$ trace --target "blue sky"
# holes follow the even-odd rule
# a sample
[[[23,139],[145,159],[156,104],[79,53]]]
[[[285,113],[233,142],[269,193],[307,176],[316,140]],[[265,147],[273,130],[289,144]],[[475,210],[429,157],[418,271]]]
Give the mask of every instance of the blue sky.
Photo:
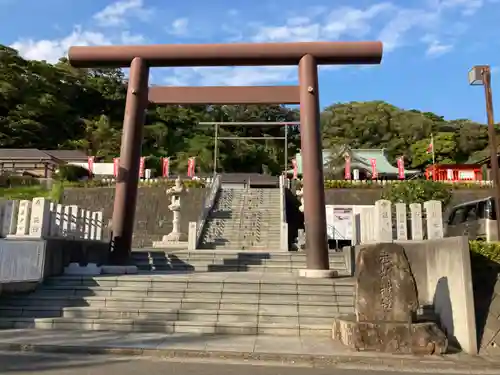
[[[322,106],[337,102],[375,100],[384,100],[400,107],[434,112],[448,119],[466,118],[485,123],[484,93],[481,87],[469,87],[466,74],[473,64],[490,64],[493,69],[493,91],[498,121],[500,118],[500,41],[500,0],[394,0],[390,1],[346,0],[236,0],[186,0],[182,1],[160,0],[91,0],[81,1],[55,0],[0,0],[0,42],[18,49],[25,58],[55,61],[72,45],[130,44],[147,43],[202,43],[221,42],[345,40],[383,40],[385,51],[381,66],[322,68],[320,74],[320,92]],[[201,68],[153,69],[151,81],[156,84],[189,85],[258,85],[289,84],[297,81],[296,68],[248,67],[244,68]]]

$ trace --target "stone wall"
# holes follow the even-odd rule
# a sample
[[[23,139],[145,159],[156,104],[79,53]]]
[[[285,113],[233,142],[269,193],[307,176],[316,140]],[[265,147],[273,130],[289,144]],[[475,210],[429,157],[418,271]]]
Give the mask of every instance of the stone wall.
[[[381,199],[382,189],[354,189],[351,188],[347,189],[329,189],[325,190],[325,201],[327,205],[373,205],[377,200]],[[449,206],[451,206],[473,200],[484,198],[493,195],[493,191],[490,189],[483,188],[479,189],[464,189],[454,190],[452,194],[452,199]]]
[[[134,247],[147,247],[152,246],[152,241],[160,240],[163,235],[169,233],[172,227],[172,213],[168,210],[169,200],[165,195],[165,187],[145,187],[139,189],[134,236]],[[95,211],[103,210],[105,227],[109,224],[113,208],[114,188],[88,188],[84,189],[74,188],[65,191],[62,203],[79,205],[83,208]],[[325,192],[326,204],[348,204],[371,205],[381,198],[382,189],[327,189]],[[189,221],[197,221],[206,189],[191,189],[183,201],[182,210],[181,229],[187,234]],[[453,191],[452,205],[493,195],[490,189],[468,189]],[[108,228],[105,228],[105,239],[109,238]]]
[[[172,213],[168,208],[170,200],[165,194],[165,187],[145,187],[139,189],[134,230],[133,247],[151,247],[153,241],[161,240],[162,236],[169,233],[172,228]],[[109,188],[81,188],[67,189],[64,193],[62,204],[73,204],[89,210],[103,210],[103,220],[105,228],[104,233],[104,240],[109,239],[109,226],[113,208],[113,202],[115,189],[111,187]],[[192,188],[183,199],[181,210],[181,230],[187,234],[189,221],[197,221],[205,195],[206,189],[200,188]]]

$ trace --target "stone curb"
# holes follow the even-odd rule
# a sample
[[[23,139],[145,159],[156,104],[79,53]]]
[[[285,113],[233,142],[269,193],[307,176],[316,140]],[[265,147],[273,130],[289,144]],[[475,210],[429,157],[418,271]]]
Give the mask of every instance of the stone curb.
[[[469,372],[498,374],[500,370],[500,361],[489,361],[480,357],[469,357],[465,360],[437,357],[433,359],[432,357],[403,358],[399,356],[378,358],[366,356],[336,355],[329,356],[325,355],[311,355],[268,353],[260,353],[225,351],[205,351],[181,349],[152,349],[103,346],[103,347],[94,346],[33,344],[17,343],[0,343],[0,350],[15,352],[64,354],[99,355],[111,355],[135,357],[150,357],[169,359],[202,359],[237,360],[267,362],[279,362],[283,364],[306,365],[317,367],[348,367],[354,369],[362,369],[368,367],[372,370],[383,369],[392,371],[411,372],[419,369],[432,370],[448,370],[454,373]]]

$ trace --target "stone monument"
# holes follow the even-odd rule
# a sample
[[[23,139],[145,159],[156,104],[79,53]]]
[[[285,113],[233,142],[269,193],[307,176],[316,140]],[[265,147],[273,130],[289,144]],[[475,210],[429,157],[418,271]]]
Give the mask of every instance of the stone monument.
[[[417,289],[410,267],[402,246],[394,243],[380,243],[361,247],[356,260],[356,281],[355,314],[336,318],[333,324],[332,337],[350,348],[360,351],[374,351],[398,354],[444,354],[448,346],[448,340],[435,322],[425,321],[418,313],[419,307]]]
[[[172,230],[168,235],[164,235],[161,241],[155,241],[152,246],[156,248],[169,247],[187,247],[187,235],[181,232],[180,226],[181,212],[180,214],[181,204],[181,198],[186,194],[186,190],[180,177],[176,178],[174,186],[166,190],[166,195],[170,197],[171,203],[168,207],[173,213],[173,221],[172,219],[173,226]]]

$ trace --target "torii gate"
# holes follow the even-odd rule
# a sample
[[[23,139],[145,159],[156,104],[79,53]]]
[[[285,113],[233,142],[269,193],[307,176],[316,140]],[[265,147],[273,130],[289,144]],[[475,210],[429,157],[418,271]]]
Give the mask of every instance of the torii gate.
[[[137,196],[142,137],[146,109],[149,101],[157,103],[174,104],[300,104],[301,151],[303,163],[304,212],[306,239],[306,259],[308,275],[312,277],[324,277],[328,273],[329,265],[326,225],[322,148],[319,123],[320,119],[318,80],[318,65],[365,64],[380,64],[384,48],[381,42],[303,42],[299,43],[245,43],[223,44],[161,45],[70,47],[68,55],[71,66],[82,68],[131,68],[126,100],[121,147],[112,221],[112,245],[114,262],[125,263],[130,255]],[[273,66],[299,65],[299,86],[241,87],[148,87],[149,67],[230,66]]]

